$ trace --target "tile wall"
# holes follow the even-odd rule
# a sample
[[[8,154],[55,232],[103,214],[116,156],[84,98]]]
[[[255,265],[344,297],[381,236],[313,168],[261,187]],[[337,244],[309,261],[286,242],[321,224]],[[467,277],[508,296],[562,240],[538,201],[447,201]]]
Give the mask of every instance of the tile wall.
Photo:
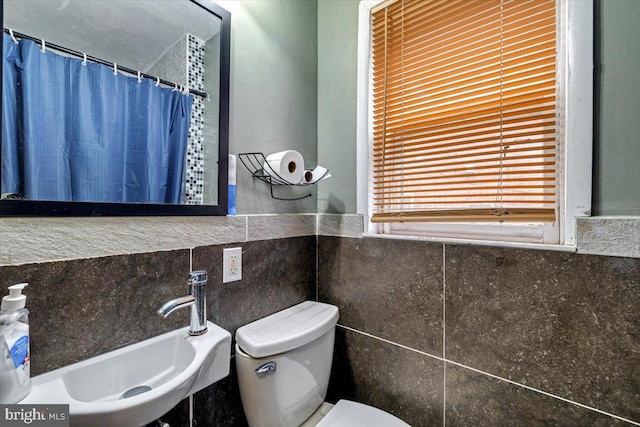
[[[314,216],[306,219],[313,228],[307,237],[299,227],[297,236],[264,240],[241,241],[183,249],[101,256],[48,262],[35,262],[0,266],[0,287],[23,281],[30,282],[27,290],[31,329],[32,375],[38,375],[69,364],[188,325],[188,310],[178,310],[164,320],[156,314],[157,308],[168,300],[189,293],[186,281],[189,270],[205,269],[209,274],[207,291],[209,319],[234,334],[238,327],[303,301],[315,299],[316,243]],[[198,426],[246,426],[235,378],[232,358],[232,372],[229,377],[195,394],[193,398],[194,420]],[[222,248],[238,246],[243,248],[243,280],[222,285]],[[189,403],[186,399],[161,419],[173,426],[189,426]],[[265,232],[277,237],[282,222],[274,218],[261,222]],[[304,218],[297,226],[306,226]],[[247,232],[243,226],[241,236]]]
[[[187,292],[186,274],[195,268],[209,271],[209,319],[234,333],[237,327],[310,298],[336,304],[341,311],[328,401],[347,397],[383,408],[415,426],[527,426],[640,425],[640,258],[620,257],[361,237],[362,218],[356,215],[250,215],[224,218],[116,218],[0,219],[3,250],[0,259],[0,287],[26,280],[33,347],[32,370],[35,375],[186,325],[188,313],[179,311],[162,320],[154,310],[165,301]],[[192,396],[195,426],[246,426],[232,362],[231,376]],[[220,267],[223,247],[243,246],[244,278],[240,283],[222,284]],[[189,403],[186,399],[162,418],[173,426],[189,426]]]
[[[330,393],[330,399],[349,398],[384,408],[415,426],[445,425],[450,426],[585,426],[640,425],[640,259],[577,254],[544,250],[500,248],[372,238],[348,238],[320,236],[318,244],[318,300],[338,305],[341,313]]]

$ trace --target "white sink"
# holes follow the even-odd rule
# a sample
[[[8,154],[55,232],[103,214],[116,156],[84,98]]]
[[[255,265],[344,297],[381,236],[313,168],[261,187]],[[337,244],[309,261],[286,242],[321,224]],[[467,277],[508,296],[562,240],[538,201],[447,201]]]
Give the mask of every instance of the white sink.
[[[31,393],[19,404],[69,404],[71,423],[72,427],[91,426],[111,427],[141,426],[151,422],[165,414],[184,398],[229,375],[230,363],[231,333],[208,321],[208,332],[200,336],[189,336],[187,327],[80,362],[56,370],[33,378]]]

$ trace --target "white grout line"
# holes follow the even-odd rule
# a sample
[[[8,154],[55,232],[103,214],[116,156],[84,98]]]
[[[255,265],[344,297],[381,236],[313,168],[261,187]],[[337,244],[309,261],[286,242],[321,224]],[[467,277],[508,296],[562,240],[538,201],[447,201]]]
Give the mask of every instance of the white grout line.
[[[473,371],[490,377],[496,379],[545,395],[562,401],[571,404],[602,414],[633,425],[640,426],[639,422],[633,421],[599,409],[547,392],[492,374],[468,366],[451,360],[444,359],[416,349],[388,340],[339,324],[337,326],[342,328],[398,347],[420,354],[430,357],[434,359]]]
[[[596,412],[600,413],[619,420],[630,423],[634,425],[640,426],[640,423],[621,417],[599,409],[567,399],[557,395],[534,388],[508,379],[485,372],[462,364],[460,363],[448,360],[447,362],[472,371],[515,385],[562,401]]]
[[[446,388],[447,368],[446,357],[446,246],[444,243],[442,246],[442,314],[442,352],[445,362],[443,365],[443,427],[446,427],[446,399],[447,395]]]
[[[419,350],[408,347],[401,344],[390,341],[367,333],[362,331],[357,330],[341,324],[337,324],[337,326],[369,337],[377,340],[403,348],[407,350],[411,351],[430,357],[439,361],[446,361],[442,358]]]

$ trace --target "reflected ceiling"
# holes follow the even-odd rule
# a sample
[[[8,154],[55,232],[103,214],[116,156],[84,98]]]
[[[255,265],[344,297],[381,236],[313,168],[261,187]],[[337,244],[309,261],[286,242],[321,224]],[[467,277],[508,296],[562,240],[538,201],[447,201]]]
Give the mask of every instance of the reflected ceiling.
[[[220,21],[214,16],[208,13],[189,13],[186,9],[193,8],[197,11],[200,7],[192,3],[187,4],[183,1],[158,0],[32,0],[4,0],[4,27],[72,49],[124,66],[144,72],[166,51],[183,36],[185,27],[193,35],[202,40],[207,40],[220,31]],[[60,28],[70,28],[70,32],[62,37],[60,33]]]

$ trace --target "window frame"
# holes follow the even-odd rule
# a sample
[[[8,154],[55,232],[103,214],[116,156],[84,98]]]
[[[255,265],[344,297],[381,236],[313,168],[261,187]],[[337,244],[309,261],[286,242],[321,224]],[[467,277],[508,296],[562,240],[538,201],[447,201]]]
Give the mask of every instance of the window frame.
[[[508,224],[466,223],[374,224],[369,220],[372,209],[372,152],[370,148],[372,139],[370,63],[371,26],[370,9],[390,0],[360,0],[358,21],[357,132],[357,212],[365,216],[365,235],[396,237],[414,237],[437,240],[448,240],[491,243],[499,242],[524,246],[537,243],[547,245],[576,247],[576,217],[591,216],[593,81],[593,0],[556,0],[558,29],[558,111],[561,125],[557,133],[562,146],[558,156],[558,189],[559,213],[557,222],[544,224]]]

